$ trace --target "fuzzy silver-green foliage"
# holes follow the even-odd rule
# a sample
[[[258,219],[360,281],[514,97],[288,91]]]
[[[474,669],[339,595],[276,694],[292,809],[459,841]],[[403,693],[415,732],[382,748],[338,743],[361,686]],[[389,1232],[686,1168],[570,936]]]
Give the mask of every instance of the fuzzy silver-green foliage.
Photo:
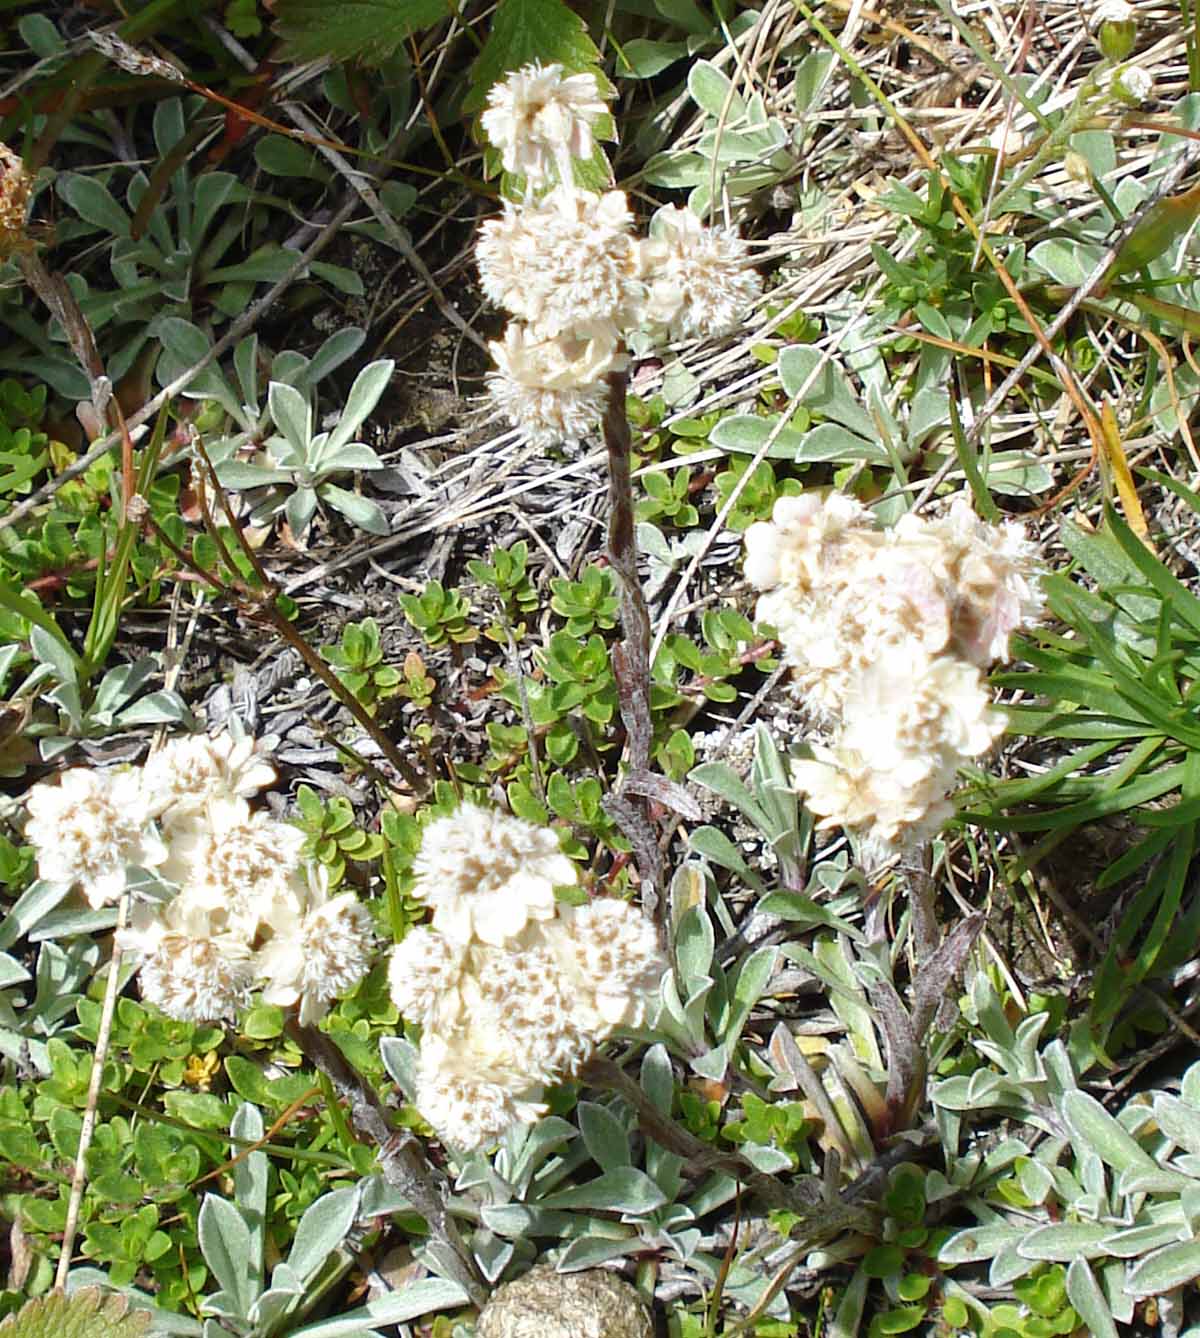
[[[1044,1262],[1067,1264],[1067,1295],[1092,1332],[1105,1338],[1133,1320],[1135,1303],[1142,1298],[1168,1296],[1200,1279],[1200,1063],[1193,1064],[1182,1077],[1178,1094],[1162,1090],[1138,1094],[1114,1114],[1076,1084],[1065,1047],[1057,1040],[1039,1052],[1034,1046],[1045,1017],[1028,1018],[1005,1037],[994,1008],[994,990],[977,981],[972,992],[988,1042],[977,1041],[1001,1071],[980,1070],[970,1079],[951,1079],[933,1088],[943,1134],[957,1129],[958,1111],[999,1108],[1016,1115],[1048,1136],[1008,1140],[990,1154],[994,1171],[1010,1171],[1026,1206],[983,1190],[970,1201],[981,1221],[947,1239],[938,1256],[943,1268],[987,1261],[992,1286],[1006,1286]],[[951,1181],[970,1182],[981,1168],[951,1156]]]

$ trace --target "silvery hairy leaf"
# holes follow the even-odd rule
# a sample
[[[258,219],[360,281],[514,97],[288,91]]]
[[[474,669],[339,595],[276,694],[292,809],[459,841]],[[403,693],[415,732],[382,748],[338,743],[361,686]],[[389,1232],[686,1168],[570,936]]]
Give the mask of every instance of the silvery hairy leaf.
[[[246,1265],[251,1251],[251,1235],[248,1225],[235,1205],[215,1194],[210,1193],[205,1196],[198,1218],[198,1239],[206,1262],[221,1290],[216,1294],[205,1298],[205,1306],[210,1312],[231,1315],[243,1320],[247,1320],[257,1292]]]
[[[354,1223],[358,1211],[359,1191],[357,1185],[327,1192],[310,1205],[299,1221],[287,1262],[289,1267],[296,1276],[305,1281],[309,1281],[329,1256],[344,1240]]]

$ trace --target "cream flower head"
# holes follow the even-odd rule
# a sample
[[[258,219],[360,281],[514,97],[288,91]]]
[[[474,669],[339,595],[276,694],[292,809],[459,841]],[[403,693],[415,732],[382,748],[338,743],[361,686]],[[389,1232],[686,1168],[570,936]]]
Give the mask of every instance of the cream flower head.
[[[845,703],[841,739],[844,746],[868,756],[877,768],[906,778],[933,773],[952,775],[959,761],[986,753],[1004,729],[1003,715],[992,709],[980,669],[949,655],[928,656],[915,644],[901,645],[858,675]]]
[[[500,1066],[518,1075],[526,1086],[557,1081],[576,1072],[594,1049],[596,1038],[590,1030],[590,1015],[544,939],[558,924],[553,922],[531,924],[519,943],[508,949],[475,944],[468,951],[468,965],[456,994],[457,1016],[452,1027],[448,1027],[449,1017],[442,1018],[440,1035],[470,1034],[471,1044]]]
[[[125,889],[127,865],[154,868],[166,861],[168,851],[154,828],[144,802],[139,773],[135,771],[105,771],[77,768],[63,772],[56,783],[38,783],[28,796],[25,838],[36,850],[39,876],[47,881],[77,885],[93,909],[117,900]]]
[[[553,830],[465,801],[454,813],[434,820],[424,831],[421,847],[414,863],[415,882],[411,893],[433,907],[433,927],[456,943],[465,944],[475,939],[498,947],[519,936],[528,923],[553,919],[556,911],[554,887],[575,885],[579,876],[575,865],[561,850]]]
[[[874,759],[844,746],[812,745],[813,759],[792,762],[792,782],[797,791],[805,796],[806,806],[821,818],[818,828],[842,827],[856,834],[862,842],[864,862],[869,866],[895,854],[897,849],[934,832],[952,815],[953,809],[946,799],[943,781],[922,759],[908,775],[877,768]]]
[[[160,876],[182,888],[195,904],[215,909],[234,903],[254,917],[265,916],[276,899],[286,894],[292,874],[298,866],[304,837],[297,827],[277,821],[267,813],[252,811],[244,798],[230,796],[210,798],[202,809],[185,812],[169,826],[171,837],[169,858],[162,865]]]
[[[263,1002],[287,1007],[299,1003],[299,1022],[310,1026],[325,1016],[332,1002],[349,994],[370,970],[374,947],[373,922],[368,908],[350,891],[329,899],[328,874],[323,866],[311,863],[292,877],[289,898],[277,898],[263,918],[269,937],[255,959],[255,974],[263,983]]]
[[[795,599],[824,581],[829,568],[844,564],[841,553],[851,537],[855,543],[874,542],[874,522],[869,511],[854,499],[835,492],[823,496],[813,493],[778,498],[774,506],[771,521],[754,523],[745,532],[746,560],[745,575],[752,585],[765,592],[780,586],[788,598]]]
[[[147,760],[142,770],[143,792],[150,811],[156,816],[167,815],[166,821],[203,807],[212,798],[250,798],[276,780],[275,768],[265,757],[259,742],[249,737],[236,738],[227,733],[213,738],[202,735],[187,735],[170,740]]]
[[[586,1016],[588,1031],[597,1042],[619,1027],[641,1025],[650,1010],[666,967],[653,925],[632,904],[615,898],[600,898],[580,907],[563,907],[560,920],[544,928],[545,935],[573,989],[576,1013]]]
[[[392,949],[388,974],[390,995],[401,1016],[428,1026],[448,1012],[453,1016],[461,1011],[458,988],[464,969],[465,947],[425,925],[410,928],[403,940]]]
[[[727,335],[738,329],[762,290],[761,276],[749,266],[746,243],[731,229],[705,227],[689,209],[665,205],[651,221],[650,238],[641,243],[640,267],[649,291],[638,323],[671,341]]]
[[[543,65],[535,62],[509,74],[504,81],[493,86],[488,95],[488,106],[481,116],[481,124],[491,143],[501,151],[503,170],[524,177],[531,187],[543,186],[550,178],[552,168],[556,168],[560,182],[571,184],[571,160],[589,158],[593,151],[595,125],[608,109],[593,73],[565,75],[562,64]]]
[[[813,759],[795,762],[792,781],[825,827],[839,825],[856,834],[869,858],[878,859],[937,830],[952,811],[947,799],[960,764],[989,750],[1003,729],[1003,716],[992,709],[981,671],[995,659],[1007,656],[1010,632],[1035,620],[1042,608],[1032,549],[1018,525],[985,525],[960,498],[940,520],[908,515],[890,530],[883,530],[864,508],[835,494],[822,501],[812,496],[780,499],[770,521],[748,529],[746,575],[762,592],[756,613],[776,628],[800,698],[831,733],[828,744],[813,745]]]
[[[924,567],[944,585],[951,602],[951,642],[956,653],[981,668],[1010,658],[1009,644],[1012,633],[1036,624],[1045,606],[1039,582],[1035,547],[1018,523],[987,524],[975,514],[969,502],[959,496],[943,517],[927,520],[910,515],[901,519],[892,532],[898,551],[911,563]]]
[[[556,903],[554,887],[576,883],[576,866],[561,853],[552,830],[469,803],[426,827],[414,868],[414,895],[433,906],[433,924],[412,929],[392,952],[389,973],[390,994],[404,1018],[422,1025],[417,1108],[451,1144],[468,1150],[492,1140],[512,1124],[537,1117],[539,1087],[578,1072],[598,1044],[618,1027],[641,1023],[665,969],[653,929],[630,904],[606,898],[576,909]]]
[[[621,324],[625,313],[640,300],[644,288],[637,275],[637,254],[631,232],[633,221],[624,192],[614,190],[601,194],[560,185],[535,205],[514,206],[506,201],[502,216],[483,223],[475,249],[483,290],[494,301],[531,326],[544,338],[590,326]]]
[[[180,895],[162,907],[135,903],[131,926],[120,936],[121,949],[142,955],[138,979],[143,999],[177,1020],[202,1022],[235,1017],[248,1002],[255,978],[247,925],[221,912],[214,913]]]
[[[463,1037],[455,1045],[436,1035],[422,1041],[417,1077],[417,1110],[454,1147],[469,1151],[497,1140],[513,1125],[535,1121],[548,1107],[539,1100],[540,1090],[519,1073],[498,1066]]]
[[[547,447],[561,443],[575,443],[595,430],[605,408],[607,390],[604,377],[624,364],[615,339],[607,330],[558,339],[538,339],[517,323],[507,325],[504,342],[489,344],[498,369],[487,377],[488,389],[498,409],[535,446]]]

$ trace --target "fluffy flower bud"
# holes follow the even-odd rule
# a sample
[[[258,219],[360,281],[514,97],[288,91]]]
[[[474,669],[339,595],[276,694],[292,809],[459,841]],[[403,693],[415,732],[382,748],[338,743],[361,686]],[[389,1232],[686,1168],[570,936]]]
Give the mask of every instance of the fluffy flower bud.
[[[275,768],[265,757],[258,742],[251,738],[236,739],[229,733],[212,738],[201,735],[182,736],[169,741],[148,759],[142,770],[143,791],[148,808],[157,817],[171,810],[170,821],[175,821],[204,807],[210,799],[250,798],[276,780]]]
[[[467,1042],[453,1045],[434,1035],[422,1041],[417,1077],[417,1105],[420,1112],[449,1144],[468,1151],[495,1141],[514,1125],[535,1120],[547,1110],[536,1089],[520,1074],[491,1063]]]
[[[737,330],[762,290],[761,277],[749,267],[746,243],[731,229],[705,227],[689,209],[667,206],[659,210],[652,221],[650,239],[641,243],[640,268],[648,291],[635,323],[670,340],[685,340],[723,335]]]
[[[493,145],[501,151],[503,170],[525,177],[530,186],[544,185],[556,165],[560,180],[569,185],[571,160],[591,157],[596,123],[608,110],[593,73],[564,75],[563,65],[533,63],[513,72],[489,91],[488,107],[481,116],[481,125]]]
[[[457,988],[462,975],[465,946],[426,926],[418,926],[409,930],[402,941],[393,948],[389,964],[389,989],[392,1000],[403,1017],[427,1026],[433,1021],[441,1003],[453,993],[457,1001]]]
[[[188,810],[174,820],[169,814],[164,822],[171,838],[169,857],[161,864],[161,877],[180,886],[197,905],[215,909],[232,903],[253,917],[265,917],[276,899],[286,895],[289,882],[299,862],[304,836],[295,826],[279,822],[264,812],[253,812],[245,800],[236,796],[210,798],[202,810]]]
[[[1111,62],[1118,63],[1128,58],[1136,42],[1136,11],[1124,0],[1103,0],[1093,11],[1090,25],[1097,29],[1097,42],[1102,54]]]
[[[666,967],[653,925],[630,904],[614,898],[602,898],[578,908],[564,907],[561,920],[544,931],[563,972],[572,983],[575,1011],[587,1015],[587,1026],[595,1039],[601,1039],[617,1027],[642,1024]]]
[[[637,253],[630,233],[633,222],[625,195],[616,190],[601,194],[559,186],[537,204],[516,207],[506,201],[503,216],[483,223],[475,250],[483,289],[491,299],[534,328],[541,337],[552,336],[591,325],[612,325],[626,309],[639,300],[642,289],[637,272]]]
[[[519,937],[529,922],[549,920],[555,917],[554,887],[575,885],[578,876],[575,864],[560,850],[555,832],[501,812],[464,802],[453,814],[434,820],[425,830],[414,868],[413,895],[433,907],[433,928],[460,945],[475,940],[498,946]]]
[[[1114,71],[1110,86],[1112,94],[1120,101],[1130,106],[1137,107],[1150,100],[1154,91],[1154,80],[1152,74],[1141,66],[1133,65],[1124,65]]]
[[[36,850],[39,876],[48,881],[78,885],[93,909],[117,900],[125,888],[127,865],[154,868],[165,862],[168,852],[150,820],[137,771],[105,771],[77,768],[62,772],[57,784],[39,783],[29,792],[25,838]]]
[[[607,392],[604,376],[625,364],[614,330],[602,328],[556,339],[540,339],[519,325],[511,323],[506,329],[504,342],[489,345],[499,370],[488,376],[488,388],[499,409],[510,422],[521,429],[532,445],[549,446],[564,442],[575,442],[594,430],[604,410]]]
[[[160,908],[136,903],[131,925],[121,936],[121,948],[142,955],[138,979],[143,999],[177,1020],[205,1022],[234,1017],[248,1003],[255,976],[247,926],[223,912],[215,913],[180,896]]]
[[[327,872],[322,866],[309,865],[303,876],[293,874],[288,897],[277,899],[263,918],[271,937],[256,955],[255,974],[264,983],[263,1002],[285,1006],[299,1004],[299,1021],[303,1026],[315,1023],[326,1014],[332,1002],[349,994],[369,971],[374,945],[374,932],[370,912],[350,891],[329,899]]]
[[[858,504],[832,495],[823,502],[811,496],[779,499],[772,520],[747,530],[747,577],[762,590],[757,613],[777,629],[797,687],[807,706],[833,727],[829,745],[814,744],[812,759],[794,763],[793,782],[825,826],[840,825],[855,833],[871,860],[934,832],[951,812],[946,800],[960,762],[988,751],[1002,730],[1002,717],[991,709],[981,670],[1008,655],[1011,632],[1036,620],[1042,609],[1031,546],[1016,525],[985,525],[961,498],[942,518],[931,521],[910,514],[887,532]]]

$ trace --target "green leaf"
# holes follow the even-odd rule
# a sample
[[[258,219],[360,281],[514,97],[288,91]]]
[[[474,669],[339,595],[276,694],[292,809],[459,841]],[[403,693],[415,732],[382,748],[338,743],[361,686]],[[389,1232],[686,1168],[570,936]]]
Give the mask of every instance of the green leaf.
[[[1195,187],[1183,193],[1159,200],[1146,212],[1122,244],[1105,277],[1107,283],[1119,276],[1142,268],[1168,253],[1175,244],[1195,223],[1200,211],[1200,187]]]
[[[797,66],[793,86],[793,100],[797,114],[802,115],[812,108],[837,62],[837,56],[831,51],[816,50],[809,53]]]
[[[682,42],[669,42],[643,38],[633,38],[619,50],[617,75],[633,78],[651,78],[688,54],[687,45]]]
[[[872,1321],[869,1330],[869,1338],[874,1338],[878,1335],[890,1335],[910,1332],[925,1321],[928,1310],[923,1304],[898,1308],[895,1308],[875,1317]]]
[[[786,920],[800,922],[802,927],[820,924],[854,938],[860,938],[859,932],[851,925],[831,912],[824,906],[803,894],[792,892],[769,893],[759,904],[758,910],[777,915]]]
[[[1066,1296],[1084,1323],[1085,1329],[1096,1338],[1117,1338],[1117,1327],[1113,1322],[1112,1309],[1101,1290],[1091,1266],[1086,1259],[1073,1259],[1066,1273]]]
[[[770,829],[769,819],[755,796],[732,768],[720,761],[696,766],[688,775],[688,780],[703,786],[735,806],[760,832],[768,833]]]
[[[1158,1295],[1182,1286],[1200,1276],[1200,1241],[1190,1240],[1169,1245],[1149,1255],[1141,1261],[1128,1277],[1125,1291],[1134,1296]]]
[[[331,1252],[341,1244],[354,1222],[358,1208],[359,1192],[357,1185],[328,1192],[310,1205],[299,1222],[288,1259],[288,1265],[303,1282],[313,1276]]]
[[[761,882],[749,867],[736,845],[717,828],[703,825],[691,834],[689,845],[691,849],[715,863],[736,873],[756,891],[763,891]]]
[[[1200,1156],[1200,1111],[1166,1092],[1157,1092],[1154,1096],[1153,1104],[1155,1115],[1160,1131],[1178,1145],[1193,1155]]]
[[[304,61],[328,58],[336,62],[355,60],[368,64],[379,64],[400,49],[408,36],[416,30],[426,28],[455,13],[454,6],[447,0],[279,0],[275,7],[276,26],[284,40],[286,59]]]
[[[1130,1169],[1152,1171],[1157,1169],[1156,1163],[1096,1099],[1081,1091],[1071,1091],[1064,1094],[1061,1104],[1061,1112],[1078,1152],[1090,1149],[1107,1165],[1120,1173]]]
[[[391,378],[395,365],[393,359],[382,359],[370,363],[358,373],[348,394],[344,408],[336,426],[325,443],[325,452],[333,453],[348,443],[378,403]]]
[[[138,1338],[146,1332],[152,1316],[146,1310],[129,1313],[128,1301],[121,1295],[103,1294],[98,1287],[87,1287],[69,1297],[55,1293],[30,1301],[0,1324],[0,1333],[6,1338]]]
[[[693,906],[686,911],[680,920],[676,937],[675,954],[681,978],[686,988],[694,988],[692,983],[707,977],[712,961],[715,940],[711,922],[703,906]]]
[[[1023,1259],[1054,1261],[1069,1263],[1077,1258],[1103,1258],[1107,1253],[1104,1243],[1106,1237],[1112,1234],[1112,1226],[1088,1222],[1069,1223],[1058,1223],[1023,1232],[1017,1240],[1018,1253]]]
[[[490,34],[472,69],[471,86],[463,101],[463,112],[472,113],[482,110],[493,85],[503,80],[508,73],[536,60],[544,64],[559,63],[569,73],[590,70],[596,73],[602,88],[608,87],[599,70],[599,52],[589,36],[583,20],[561,0],[501,0],[492,19]]]
[[[35,656],[40,663],[51,668],[58,681],[64,684],[74,684],[77,680],[77,660],[70,649],[59,639],[50,635],[39,625],[35,625],[31,631],[30,646]]]
[[[937,1260],[940,1264],[949,1265],[972,1263],[991,1259],[1005,1249],[1017,1244],[1029,1233],[1026,1226],[999,1223],[994,1225],[978,1226],[959,1231],[943,1243],[937,1255]]]
[[[1102,257],[1104,248],[1075,240],[1051,239],[1034,246],[1028,255],[1030,264],[1042,270],[1058,283],[1073,288],[1080,286]]]
[[[212,1193],[206,1195],[198,1217],[197,1234],[204,1257],[215,1278],[239,1317],[247,1317],[254,1298],[251,1294],[251,1281],[247,1274],[246,1263],[251,1254],[251,1236],[246,1221],[235,1205]]]
[[[283,177],[306,178],[324,181],[328,179],[329,172],[318,164],[312,152],[303,145],[288,137],[280,135],[269,135],[255,145],[255,159],[258,166],[270,174]]]
[[[701,59],[693,65],[688,76],[688,89],[694,101],[712,119],[724,118],[728,125],[745,118],[746,107],[742,98],[735,92],[729,78],[710,62]]]
[[[320,498],[338,511],[352,524],[369,533],[386,537],[391,532],[389,522],[379,506],[371,499],[327,483],[320,486],[319,493]]]
[[[359,274],[352,269],[342,266],[321,261],[313,261],[310,265],[310,272],[314,278],[321,278],[339,291],[351,296],[364,296],[365,287]]]
[[[622,1124],[610,1110],[596,1103],[583,1101],[577,1107],[581,1132],[589,1154],[605,1173],[630,1166],[631,1158],[628,1136]]]
[[[365,1306],[345,1313],[336,1318],[322,1321],[291,1331],[292,1338],[359,1338],[373,1331],[373,1326],[385,1327],[422,1317],[432,1311],[460,1306],[469,1300],[459,1283],[438,1277],[430,1277],[406,1285],[379,1297]]]
[[[296,257],[294,253],[275,245],[263,248],[240,263],[213,270],[207,277],[210,284],[234,284],[239,282],[264,283],[278,282],[286,277],[295,265]]]
[[[748,956],[739,969],[733,989],[733,1004],[729,1012],[729,1020],[722,1039],[724,1045],[732,1051],[753,1008],[766,988],[777,961],[778,949],[773,946],[758,948]]]
[[[164,1105],[168,1114],[195,1129],[212,1130],[224,1129],[229,1123],[229,1112],[227,1104],[220,1098],[212,1094],[177,1091],[169,1091],[164,1094]]]
[[[802,404],[809,410],[848,429],[858,437],[870,440],[878,435],[877,425],[863,403],[863,397],[855,391],[836,363],[824,357],[822,351],[810,345],[794,345],[783,350],[779,355],[778,368],[783,390],[790,397],[795,396],[807,385]]]
[[[86,221],[119,238],[127,238],[130,233],[130,217],[103,184],[95,178],[75,173],[67,173],[58,178],[57,189],[60,196]]]
[[[884,1244],[869,1250],[863,1258],[861,1266],[868,1277],[880,1279],[894,1276],[899,1274],[904,1264],[905,1252],[896,1244]]]
[[[664,1115],[670,1115],[674,1092],[674,1074],[669,1055],[664,1044],[658,1043],[650,1048],[643,1059],[641,1069],[641,1086],[652,1103]]]
[[[650,1178],[635,1168],[627,1166],[606,1173],[583,1185],[548,1195],[541,1200],[539,1206],[548,1209],[581,1209],[642,1214],[651,1212],[666,1202],[666,1198]]]

